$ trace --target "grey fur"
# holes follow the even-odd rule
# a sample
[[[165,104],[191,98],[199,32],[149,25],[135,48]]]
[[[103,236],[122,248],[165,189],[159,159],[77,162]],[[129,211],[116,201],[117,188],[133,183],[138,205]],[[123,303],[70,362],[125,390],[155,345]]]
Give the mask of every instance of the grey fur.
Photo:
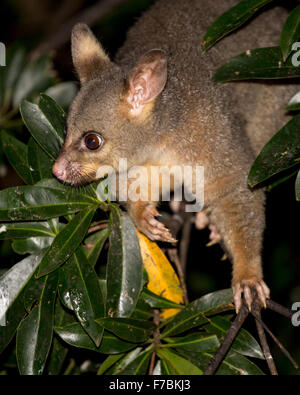
[[[250,190],[247,185],[247,175],[255,156],[269,139],[288,119],[283,106],[300,87],[290,84],[252,82],[217,84],[212,81],[213,72],[231,57],[252,48],[278,45],[281,28],[287,14],[283,8],[277,7],[261,13],[243,28],[223,39],[204,55],[201,49],[201,41],[208,26],[222,13],[238,2],[234,0],[217,0],[209,2],[202,0],[160,0],[146,12],[130,30],[126,42],[117,54],[115,61],[93,70],[90,79],[84,83],[70,110],[68,118],[68,132],[65,145],[58,162],[63,158],[68,161],[70,168],[74,162],[89,174],[88,180],[96,176],[90,168],[105,165],[117,166],[119,158],[127,158],[129,165],[176,164],[205,166],[205,211],[211,222],[216,225],[222,237],[226,249],[233,261],[233,284],[236,290],[235,301],[240,304],[238,292],[245,291],[245,287],[265,287],[262,281],[261,254],[264,225],[264,194],[262,190]],[[126,79],[143,54],[154,48],[165,51],[168,63],[168,75],[167,84],[148,115],[141,121],[124,116],[126,105],[124,97],[127,88]],[[129,202],[128,209],[138,228],[153,239],[167,239],[158,233],[158,228],[152,229],[147,218],[153,219],[146,210],[146,205],[139,205]],[[104,137],[105,142],[101,151],[93,152],[78,148],[84,131],[95,130]],[[78,40],[86,35],[86,27],[77,28],[76,38],[73,42],[73,53],[77,54]],[[84,66],[74,60],[79,74],[85,71]],[[101,59],[92,59],[95,64],[101,65]]]

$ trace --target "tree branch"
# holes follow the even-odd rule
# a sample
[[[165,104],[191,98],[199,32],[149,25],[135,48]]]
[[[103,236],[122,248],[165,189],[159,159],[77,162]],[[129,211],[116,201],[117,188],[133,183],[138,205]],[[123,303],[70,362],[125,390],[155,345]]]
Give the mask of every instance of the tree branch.
[[[272,356],[270,350],[265,334],[264,329],[261,323],[261,306],[259,302],[258,304],[257,299],[256,299],[252,305],[252,313],[255,318],[256,325],[257,329],[264,355],[268,365],[271,375],[278,375],[276,367]]]
[[[248,307],[244,301],[235,319],[230,328],[227,332],[221,345],[211,360],[209,364],[205,370],[203,374],[206,375],[213,375],[216,371],[222,361],[225,357],[232,344],[249,313]]]

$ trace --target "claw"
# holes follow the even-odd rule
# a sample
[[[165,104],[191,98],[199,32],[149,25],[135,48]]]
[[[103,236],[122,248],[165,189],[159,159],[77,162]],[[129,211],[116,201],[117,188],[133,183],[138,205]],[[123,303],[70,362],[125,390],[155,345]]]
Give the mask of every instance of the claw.
[[[266,299],[270,298],[270,293],[269,289],[263,280],[255,278],[246,279],[241,281],[237,283],[233,286],[234,302],[237,314],[242,304],[242,294],[243,294],[247,305],[250,312],[254,299],[258,297],[265,309],[266,307]]]
[[[155,217],[160,216],[159,212],[157,211],[155,207],[149,205],[146,206],[141,215],[137,224],[139,229],[151,240],[156,241],[161,241],[173,243],[177,242],[177,240],[173,238],[170,232],[162,222],[158,221]]]

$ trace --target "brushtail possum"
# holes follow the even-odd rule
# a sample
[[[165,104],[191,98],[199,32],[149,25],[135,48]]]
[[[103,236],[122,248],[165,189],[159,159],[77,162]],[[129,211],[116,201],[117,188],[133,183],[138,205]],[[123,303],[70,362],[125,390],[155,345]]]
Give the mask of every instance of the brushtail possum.
[[[283,126],[288,119],[283,107],[299,87],[291,84],[249,82],[217,84],[212,81],[213,72],[233,56],[246,51],[251,55],[251,48],[273,46],[279,44],[280,30],[286,17],[285,9],[276,6],[261,13],[240,30],[223,39],[205,54],[201,49],[201,40],[207,28],[218,16],[238,2],[233,0],[217,0],[210,2],[203,0],[158,0],[137,22],[129,31],[124,45],[118,52],[114,61],[110,59],[87,25],[78,23],[72,30],[72,54],[73,62],[81,83],[81,89],[71,105],[67,119],[67,130],[64,145],[52,171],[59,180],[76,186],[93,181],[100,175],[96,171],[102,166],[110,166],[117,171],[120,158],[126,158],[129,166],[140,165],[149,169],[153,166],[203,166],[205,170],[204,184],[205,206],[199,217],[203,227],[209,223],[217,229],[216,238],[220,235],[225,249],[233,264],[232,284],[236,309],[240,309],[243,293],[250,308],[256,294],[264,306],[270,292],[263,280],[261,257],[265,220],[264,209],[265,197],[262,189],[251,190],[247,185],[247,174],[256,156],[271,136]],[[141,201],[127,201],[127,209],[137,228],[152,240],[172,241],[172,235],[158,219],[157,201]],[[190,188],[195,188],[192,182]]]

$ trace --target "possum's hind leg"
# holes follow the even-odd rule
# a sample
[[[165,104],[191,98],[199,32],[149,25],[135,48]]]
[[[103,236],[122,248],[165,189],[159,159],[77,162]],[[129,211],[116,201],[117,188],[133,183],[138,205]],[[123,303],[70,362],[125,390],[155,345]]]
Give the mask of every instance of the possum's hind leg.
[[[242,294],[250,310],[255,297],[258,297],[262,305],[266,307],[266,300],[270,295],[269,290],[262,278],[261,254],[264,228],[264,195],[263,191],[259,190],[252,191],[248,189],[246,184],[236,184],[237,177],[233,177],[231,185],[227,190],[219,191],[217,195],[210,201],[209,208],[210,213],[209,217],[211,222],[217,226],[218,231],[222,237],[225,249],[233,263],[233,269],[232,284],[235,307],[238,312],[242,304]]]
[[[209,237],[210,241],[207,245],[207,246],[211,246],[220,242],[222,238],[217,228],[214,224],[211,224],[208,217],[205,213],[204,211],[199,211],[201,212],[196,213],[195,223],[195,227],[200,230],[202,230],[208,227],[210,231],[210,233]]]

